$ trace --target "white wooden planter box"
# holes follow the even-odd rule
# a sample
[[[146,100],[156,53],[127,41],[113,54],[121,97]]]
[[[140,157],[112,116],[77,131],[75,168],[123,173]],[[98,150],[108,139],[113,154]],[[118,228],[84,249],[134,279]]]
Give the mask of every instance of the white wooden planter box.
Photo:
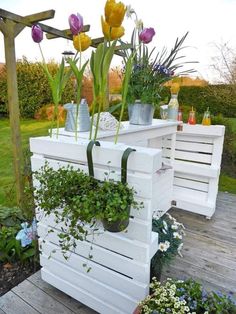
[[[64,259],[60,251],[57,234],[60,226],[55,224],[53,215],[46,217],[39,211],[38,216],[38,232],[42,249],[40,260],[42,266],[42,278],[49,283],[100,313],[132,313],[138,302],[149,293],[150,267],[150,260],[157,250],[158,246],[158,235],[152,232],[152,212],[158,209],[164,212],[169,209],[172,195],[172,188],[173,170],[161,171],[162,161],[162,154],[161,150],[149,148],[135,147],[136,151],[131,154],[128,161],[128,175],[127,180],[129,185],[134,187],[137,193],[137,199],[144,201],[144,208],[139,211],[132,209],[130,223],[126,232],[114,233],[106,232],[95,236],[93,244],[93,258],[89,263],[91,270],[88,274],[82,264],[88,261],[88,256],[92,238],[88,237],[88,241],[79,241],[76,250],[71,255],[68,261]],[[50,139],[49,137],[33,138],[29,141],[32,154],[32,171],[38,170],[47,161],[54,169],[69,164],[87,172],[87,161],[86,154],[87,140],[79,140],[76,144],[75,139],[63,136],[58,139]],[[93,151],[94,171],[96,178],[103,180],[109,162],[109,167],[116,171],[112,175],[115,180],[120,180],[120,165],[122,153],[128,147],[123,144],[114,144],[107,142],[101,142],[101,147],[94,147]],[[53,228],[55,232],[47,234],[49,229]],[[51,253],[54,249],[56,253]]]

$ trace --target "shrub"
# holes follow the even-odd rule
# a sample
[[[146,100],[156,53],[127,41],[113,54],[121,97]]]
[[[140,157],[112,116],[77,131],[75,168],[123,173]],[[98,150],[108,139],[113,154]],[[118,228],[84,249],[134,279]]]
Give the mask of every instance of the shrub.
[[[236,117],[236,96],[234,91],[235,87],[231,85],[210,85],[206,86],[181,86],[178,98],[180,105],[189,105],[195,107],[197,113],[203,114],[207,107],[209,107],[211,113],[215,115],[222,114],[227,117]]]
[[[44,105],[49,103],[52,101],[50,88],[49,87],[48,82],[40,62],[33,63],[27,60],[27,58],[23,58],[22,60],[17,61],[17,72],[18,88],[19,100],[20,112],[22,117],[33,118],[36,111]],[[2,69],[4,70],[0,74],[0,113],[4,114],[8,112],[7,97],[6,69]],[[74,98],[74,89],[72,79],[68,83],[62,98],[62,103],[69,102]],[[49,70],[52,74],[55,73],[59,65],[52,60],[48,65]]]

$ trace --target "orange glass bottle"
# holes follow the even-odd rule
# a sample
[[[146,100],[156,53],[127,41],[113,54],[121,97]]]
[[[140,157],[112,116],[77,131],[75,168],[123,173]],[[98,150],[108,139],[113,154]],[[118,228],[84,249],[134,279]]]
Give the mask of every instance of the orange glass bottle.
[[[188,124],[195,125],[196,123],[196,115],[194,109],[193,111],[193,106],[192,109],[189,113],[188,122]]]

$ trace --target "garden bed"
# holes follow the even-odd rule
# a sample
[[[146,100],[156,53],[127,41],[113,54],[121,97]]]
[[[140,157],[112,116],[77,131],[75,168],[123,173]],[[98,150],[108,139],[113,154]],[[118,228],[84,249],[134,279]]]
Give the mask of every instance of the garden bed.
[[[0,263],[0,296],[1,296],[23,281],[38,270],[40,269],[40,265],[33,263],[29,263],[23,264],[20,262],[16,262],[11,264],[9,263]]]

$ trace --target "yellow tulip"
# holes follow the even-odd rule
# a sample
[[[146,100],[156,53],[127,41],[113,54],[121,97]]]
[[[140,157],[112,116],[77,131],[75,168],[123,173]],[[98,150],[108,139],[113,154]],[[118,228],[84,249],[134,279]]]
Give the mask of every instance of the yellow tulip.
[[[117,3],[116,2],[115,0],[107,0],[105,7],[105,19],[107,23],[108,23],[110,27],[120,27],[123,21],[126,10],[126,9],[125,5],[121,2]]]
[[[90,37],[84,33],[79,33],[78,35],[74,35],[73,38],[73,42],[74,48],[78,51],[84,51],[90,46],[92,41]]]
[[[108,25],[102,16],[101,18],[102,30],[105,38],[109,40],[114,40],[120,38],[124,35],[125,31],[124,27],[123,26],[117,27],[113,27],[111,28],[109,24]]]

